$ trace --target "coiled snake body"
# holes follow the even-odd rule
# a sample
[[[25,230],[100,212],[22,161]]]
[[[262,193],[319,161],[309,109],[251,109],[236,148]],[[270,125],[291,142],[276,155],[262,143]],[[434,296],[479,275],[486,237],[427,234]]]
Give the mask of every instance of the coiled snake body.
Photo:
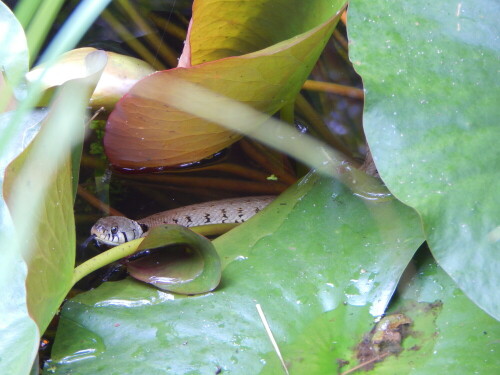
[[[115,216],[111,216],[99,219],[91,229],[91,233],[98,242],[111,246],[115,246],[137,238],[144,237],[151,228],[166,224],[176,224],[188,227],[203,225],[227,223],[241,223],[247,220],[265,207],[277,197],[274,196],[254,196],[256,197],[234,198],[214,201],[187,206],[158,213],[136,221],[125,217]]]

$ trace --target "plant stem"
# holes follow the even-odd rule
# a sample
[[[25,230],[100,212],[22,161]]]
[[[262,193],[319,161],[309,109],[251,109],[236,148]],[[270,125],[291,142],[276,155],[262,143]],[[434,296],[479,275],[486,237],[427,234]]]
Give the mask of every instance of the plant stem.
[[[135,253],[143,238],[138,238],[140,239],[133,240],[118,246],[112,248],[90,259],[81,264],[74,269],[71,287],[84,277],[93,272],[105,266]]]
[[[71,288],[81,279],[91,273],[109,264],[134,254],[137,250],[144,238],[139,238],[112,248],[86,261],[75,268],[74,270],[71,284]],[[206,236],[211,235],[218,235],[226,232],[238,225],[234,223],[229,223],[225,224],[218,224],[199,226],[190,228],[190,230],[200,235]]]

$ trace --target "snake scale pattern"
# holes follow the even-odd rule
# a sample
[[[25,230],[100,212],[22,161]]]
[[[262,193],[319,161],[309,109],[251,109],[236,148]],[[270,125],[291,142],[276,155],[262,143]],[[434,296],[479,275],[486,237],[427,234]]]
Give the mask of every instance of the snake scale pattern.
[[[94,225],[91,230],[92,235],[99,242],[107,245],[114,246],[145,236],[150,229],[154,227],[166,224],[176,224],[188,227],[213,224],[230,223],[240,223],[244,222],[263,209],[277,197],[273,196],[252,196],[254,197],[234,198],[221,200],[191,205],[161,212],[136,221],[123,217],[115,216],[111,216],[99,219]]]

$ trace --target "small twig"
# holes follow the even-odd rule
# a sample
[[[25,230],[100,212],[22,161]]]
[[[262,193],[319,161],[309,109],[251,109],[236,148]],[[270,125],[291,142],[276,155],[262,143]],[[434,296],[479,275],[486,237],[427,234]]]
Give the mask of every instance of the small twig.
[[[166,184],[185,186],[202,186],[206,189],[215,189],[234,192],[251,192],[257,194],[279,194],[288,188],[288,185],[280,182],[269,181],[261,182],[211,177],[195,177],[175,175],[143,175],[141,178],[141,182],[158,182]],[[136,176],[125,174],[120,174],[121,179],[134,179]]]
[[[212,171],[223,172],[232,174],[243,177],[260,182],[265,181],[269,174],[265,172],[258,170],[246,167],[238,164],[230,163],[224,163],[220,164],[217,164],[200,167],[195,171]]]
[[[277,176],[279,180],[287,185],[291,185],[295,183],[297,179],[291,172],[292,168],[288,165],[286,157],[285,159],[282,155],[250,139],[245,138],[240,141],[240,145],[245,154],[253,160],[265,170]]]
[[[186,38],[186,33],[187,35],[186,29],[182,28],[171,22],[161,17],[152,13],[148,15],[148,16],[155,25],[160,29],[168,33],[176,38],[180,41],[184,41]]]
[[[152,47],[157,49],[157,53],[171,66],[169,67],[175,67],[177,64],[177,53],[170,47],[165,43],[163,43],[159,36],[155,33],[153,29],[146,21],[141,15],[141,13],[136,9],[135,9],[133,4],[127,0],[118,0],[118,4],[121,6],[125,13],[132,21],[141,32],[143,32],[146,40]]]
[[[85,125],[88,126],[89,126],[90,123],[101,113],[106,109],[104,107],[100,107],[99,109],[95,111],[91,118],[89,119]]]
[[[299,94],[296,99],[296,107],[298,111],[309,123],[312,130],[323,140],[331,146],[345,155],[351,158],[352,154],[348,147],[345,146],[342,141],[336,133],[332,133],[321,117],[313,107],[303,96]]]
[[[270,328],[270,327],[264,314],[260,304],[256,304],[256,307],[267,334],[281,363],[286,374],[289,375],[289,373],[279,348]]]
[[[338,29],[335,29],[333,33],[333,36],[335,40],[339,43],[342,48],[346,51],[348,50],[348,41]]]
[[[387,352],[383,354],[375,357],[352,368],[346,371],[341,373],[340,375],[347,375],[352,373],[358,370],[371,363],[382,359],[390,354],[391,353]]]
[[[110,11],[104,10],[101,14],[101,18],[128,44],[130,48],[136,52],[140,57],[151,65],[158,70],[165,70],[166,66],[153,55],[146,47],[146,46],[139,41],[134,36]]]
[[[303,84],[303,89],[314,91],[326,92],[358,99],[364,99],[364,94],[363,90],[358,88],[326,82],[308,80]]]
[[[108,213],[114,216],[126,216],[126,215],[108,205],[97,198],[85,189],[79,185],[78,184],[77,192],[80,196],[93,206],[106,213]]]
[[[345,9],[340,18],[340,21],[345,25],[347,25],[347,9]]]

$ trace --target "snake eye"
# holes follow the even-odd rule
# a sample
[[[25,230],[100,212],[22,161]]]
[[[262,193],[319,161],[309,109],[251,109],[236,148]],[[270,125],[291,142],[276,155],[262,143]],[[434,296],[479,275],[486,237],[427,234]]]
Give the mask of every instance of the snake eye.
[[[118,231],[118,227],[114,226],[115,227],[111,227],[111,232],[113,235],[117,233]]]

